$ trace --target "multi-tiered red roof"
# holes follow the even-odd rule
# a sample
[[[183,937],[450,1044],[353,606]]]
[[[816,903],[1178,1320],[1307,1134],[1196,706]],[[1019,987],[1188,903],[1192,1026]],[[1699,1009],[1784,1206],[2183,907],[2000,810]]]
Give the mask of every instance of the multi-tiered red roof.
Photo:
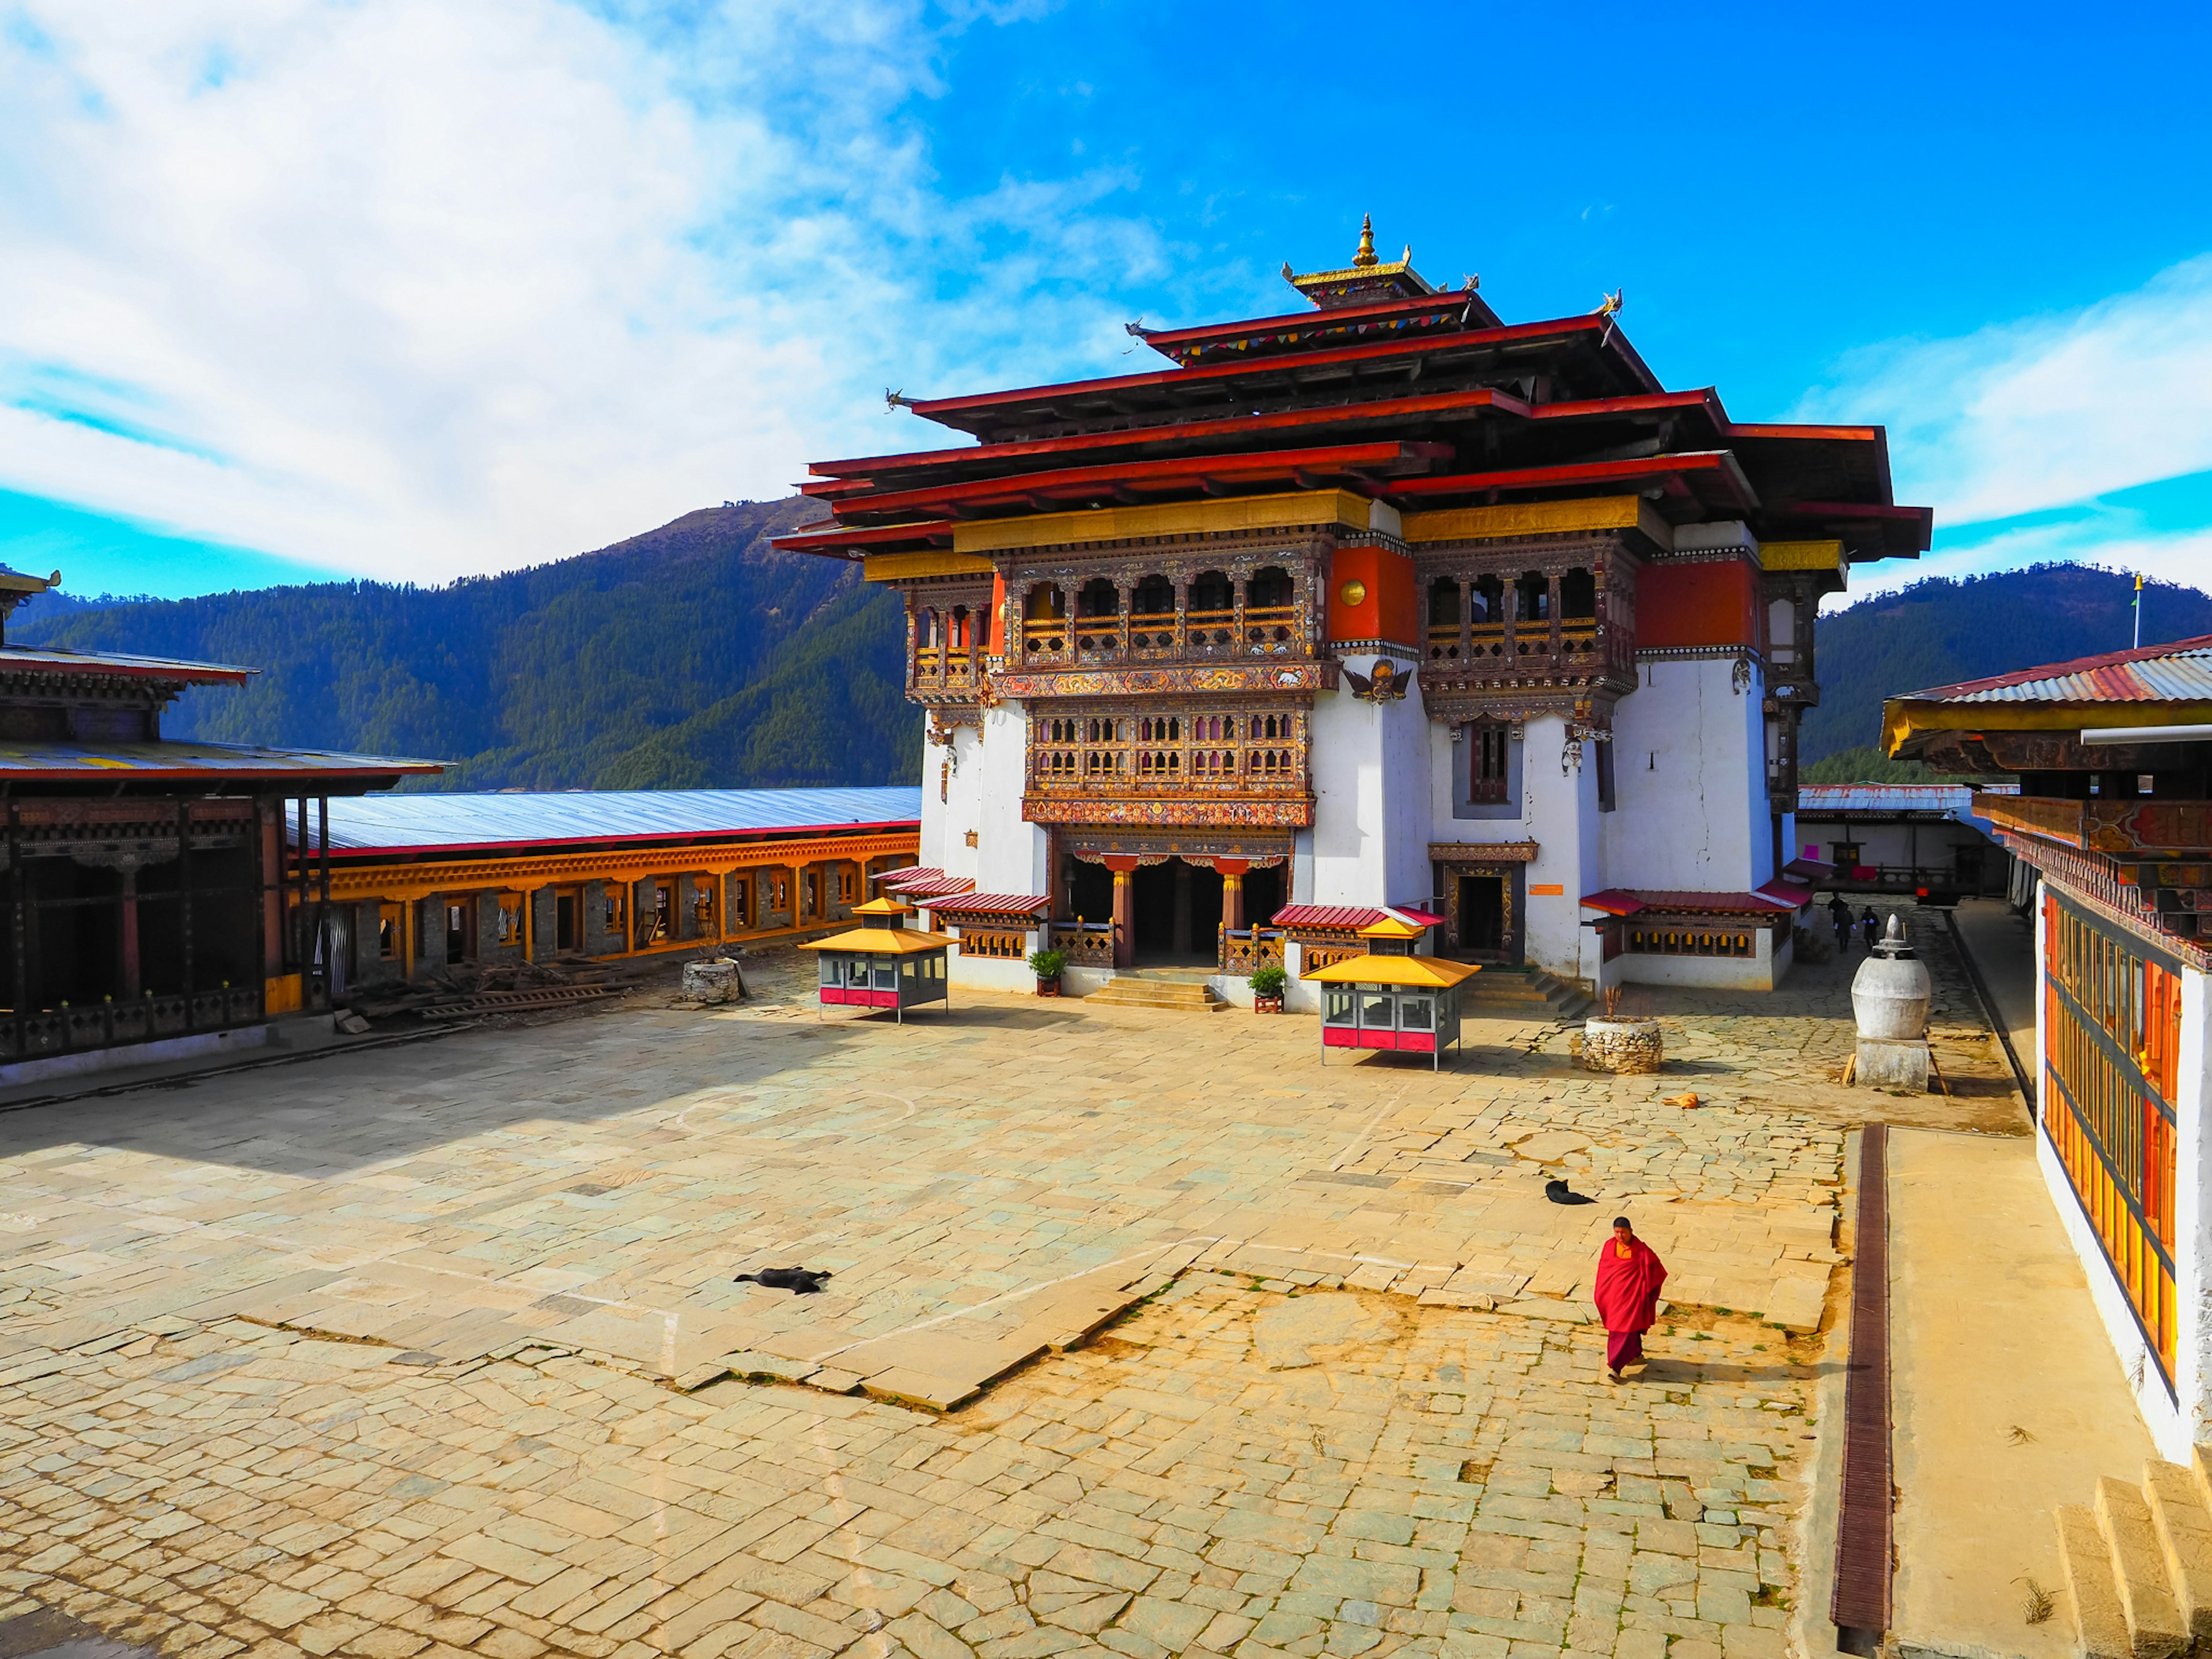
[[[955,522],[1090,507],[1319,488],[1347,489],[1406,511],[1638,491],[1675,522],[1741,518],[1762,540],[1840,539],[1853,562],[1916,554],[1929,546],[1930,510],[1893,503],[1885,435],[1880,427],[1741,424],[1730,419],[1713,388],[1668,392],[1632,349],[1611,306],[1590,315],[1504,325],[1469,286],[1435,291],[1403,261],[1381,264],[1364,236],[1361,264],[1289,280],[1317,302],[1312,311],[1188,329],[1133,331],[1176,364],[1169,369],[972,395],[904,401],[916,414],[975,437],[969,446],[813,464],[802,489],[829,507],[830,517],[777,545],[847,557],[951,544]]]

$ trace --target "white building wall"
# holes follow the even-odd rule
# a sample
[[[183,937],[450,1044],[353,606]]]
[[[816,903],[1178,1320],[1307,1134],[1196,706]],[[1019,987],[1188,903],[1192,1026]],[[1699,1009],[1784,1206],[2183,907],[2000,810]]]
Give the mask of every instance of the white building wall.
[[[1537,855],[1526,867],[1523,938],[1526,963],[1567,978],[1580,977],[1580,898],[1586,890],[1585,877],[1597,874],[1595,857],[1585,853],[1586,818],[1595,818],[1595,765],[1586,752],[1580,769],[1563,765],[1567,739],[1566,720],[1561,715],[1546,714],[1526,722],[1522,750],[1522,791],[1525,836],[1537,842]],[[1555,895],[1536,890],[1554,885],[1561,890]]]
[[[983,779],[980,732],[971,726],[952,727],[952,742],[943,746],[924,743],[922,780],[922,809],[918,863],[973,879],[980,852],[966,844],[966,832],[981,828],[983,808]],[[951,763],[949,775],[942,769],[948,759]]]
[[[1755,666],[1748,690],[1734,690],[1732,658],[1651,659],[1638,665],[1643,684],[1618,704],[1614,716],[1616,811],[1604,816],[1602,862],[1607,884],[1635,889],[1720,891],[1751,891],[1773,878],[1771,819],[1765,789],[1765,738],[1759,678]]]
[[[1375,906],[1426,896],[1431,884],[1426,858],[1427,782],[1431,769],[1429,726],[1417,686],[1405,698],[1378,704],[1353,696],[1348,686],[1316,695],[1311,719],[1310,763],[1316,803],[1310,854],[1311,889],[1299,902]],[[1345,659],[1348,666],[1371,674],[1376,657],[1354,654]]]
[[[944,866],[948,873],[971,876],[979,892],[1039,896],[1048,892],[1048,838],[1044,827],[1026,822],[1022,816],[1027,772],[1027,720],[1023,703],[1010,701],[985,711],[975,770],[980,794],[976,818],[980,845],[969,852],[975,860],[973,867],[956,869],[950,861]]]

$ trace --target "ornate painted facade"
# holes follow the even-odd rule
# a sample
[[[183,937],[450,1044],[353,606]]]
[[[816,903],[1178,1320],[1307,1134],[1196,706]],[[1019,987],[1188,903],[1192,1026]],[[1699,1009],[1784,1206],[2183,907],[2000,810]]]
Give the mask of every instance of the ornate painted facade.
[[[1924,549],[1930,515],[1893,502],[1881,428],[1737,424],[1712,391],[1668,392],[1630,347],[1612,301],[1592,315],[1506,325],[1469,285],[1438,291],[1403,260],[1380,261],[1366,233],[1352,265],[1286,278],[1314,308],[1300,313],[1137,335],[1171,367],[1107,379],[901,404],[972,443],[817,465],[806,486],[831,515],[778,545],[860,561],[908,605],[911,696],[930,708],[921,864],[991,893],[1035,893],[1086,953],[1108,924],[1114,961],[1238,962],[1267,948],[1267,924],[1282,907],[1413,905],[1438,915],[1443,951],[1594,982],[1633,978],[1770,985],[1787,967],[1802,889],[1790,883],[1796,721],[1814,702],[1812,615],[1855,563]],[[1637,893],[1690,907],[1716,926],[1638,927]]]

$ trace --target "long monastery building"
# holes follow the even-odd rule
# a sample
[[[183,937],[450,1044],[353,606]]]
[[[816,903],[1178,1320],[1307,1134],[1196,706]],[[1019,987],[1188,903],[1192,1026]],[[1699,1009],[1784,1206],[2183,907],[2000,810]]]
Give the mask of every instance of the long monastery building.
[[[1792,880],[1797,722],[1816,700],[1814,612],[1856,564],[1925,550],[1931,513],[1893,502],[1883,428],[1736,423],[1711,388],[1668,392],[1638,356],[1611,306],[1590,315],[1504,325],[1474,287],[1437,290],[1404,259],[1381,261],[1365,230],[1351,266],[1286,278],[1310,306],[1296,313],[1138,335],[1168,366],[1106,379],[901,403],[970,442],[816,465],[804,488],[830,516],[777,545],[862,562],[908,605],[909,696],[928,709],[919,886],[957,924],[964,890],[981,925],[1018,916],[1097,964],[1233,963],[1279,949],[1293,973],[1388,906],[1434,915],[1447,955],[1541,968],[1593,987],[1627,980],[1769,988],[1786,971],[1806,886]],[[998,966],[964,949],[957,978]]]

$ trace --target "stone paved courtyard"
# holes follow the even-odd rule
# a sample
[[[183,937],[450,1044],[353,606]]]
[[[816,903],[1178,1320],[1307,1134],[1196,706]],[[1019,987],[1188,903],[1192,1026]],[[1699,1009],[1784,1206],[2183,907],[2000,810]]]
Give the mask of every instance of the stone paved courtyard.
[[[1791,1554],[1815,1441],[1824,1314],[1843,1291],[1838,1200],[1844,1128],[1870,1115],[2002,1129],[2017,1112],[1941,939],[1916,921],[1936,975],[1948,1095],[1908,1101],[1842,1090],[1848,967],[1805,967],[1775,999],[1639,993],[1668,1024],[1669,1070],[1657,1079],[1588,1077],[1558,1028],[1474,1023],[1468,1053],[1439,1074],[1391,1057],[1322,1063],[1310,1019],[1144,1013],[969,994],[904,1025],[815,1018],[773,963],[757,1006],[723,1014],[636,1008],[0,1115],[0,1618],[51,1607],[169,1653],[984,1655],[995,1659],[1066,1651],[1620,1655],[1624,1659],[1780,1654],[1800,1574]],[[1631,1212],[1674,1272],[1647,1372],[1609,1385],[1587,1299],[1596,1243],[1616,1210]],[[796,1262],[835,1272],[827,1294],[801,1298],[732,1282],[737,1272]],[[1547,1204],[1549,1176],[1599,1202]]]

